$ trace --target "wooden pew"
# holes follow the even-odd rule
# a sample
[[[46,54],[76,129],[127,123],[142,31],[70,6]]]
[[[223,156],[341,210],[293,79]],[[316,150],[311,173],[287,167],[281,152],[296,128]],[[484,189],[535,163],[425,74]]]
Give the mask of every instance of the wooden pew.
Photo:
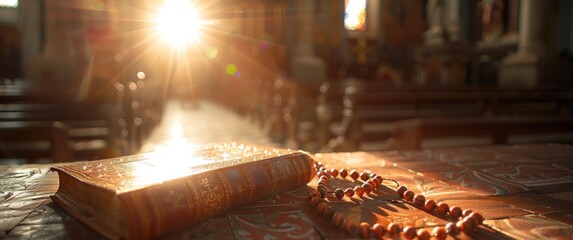
[[[0,158],[5,160],[8,159],[25,159],[27,164],[39,159],[49,159],[53,162],[67,162],[72,161],[72,152],[69,146],[69,133],[70,127],[60,122],[44,121],[27,121],[23,122],[17,121],[9,121],[5,122],[0,122]]]
[[[118,147],[121,131],[117,121],[116,108],[111,105],[76,103],[56,103],[52,104],[38,103],[0,104],[0,122],[19,122],[23,123],[40,121],[49,122],[59,121],[69,126],[69,141],[68,143],[73,150],[74,159],[80,159],[87,160],[92,159],[114,157],[125,153]]]
[[[543,116],[534,116],[532,117],[467,117],[447,118],[443,117],[429,118],[419,118],[400,121],[394,123],[394,134],[395,138],[393,142],[392,149],[403,150],[418,150],[422,148],[422,142],[428,139],[444,137],[479,136],[486,136],[492,139],[492,144],[507,144],[510,136],[518,134],[560,133],[570,133],[572,137],[568,140],[573,142],[573,117],[565,117],[555,116],[551,117]]]
[[[373,87],[360,88],[353,86],[347,88],[343,101],[344,109],[342,114],[343,118],[340,122],[336,137],[331,139],[326,147],[321,151],[348,151],[359,150],[362,143],[377,141],[382,142],[392,135],[392,127],[387,124],[389,122],[421,117],[449,117],[472,116],[487,116],[491,115],[502,116],[555,115],[565,115],[571,112],[571,104],[573,97],[573,91],[507,90],[476,88],[450,88],[438,89],[408,88],[377,90],[373,91]]]

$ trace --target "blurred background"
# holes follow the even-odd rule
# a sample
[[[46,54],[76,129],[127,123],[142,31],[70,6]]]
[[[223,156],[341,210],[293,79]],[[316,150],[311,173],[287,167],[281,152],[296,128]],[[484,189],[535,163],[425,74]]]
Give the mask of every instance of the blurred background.
[[[8,163],[85,160],[119,156],[153,150],[174,137],[168,133],[178,126],[182,139],[211,139],[200,143],[235,140],[301,149],[313,152],[412,149],[447,146],[542,142],[571,142],[573,36],[573,1],[563,0],[239,0],[232,1],[210,0],[197,1],[185,0],[0,0],[0,156]],[[178,116],[177,123],[168,120]],[[198,133],[194,128],[208,129]]]

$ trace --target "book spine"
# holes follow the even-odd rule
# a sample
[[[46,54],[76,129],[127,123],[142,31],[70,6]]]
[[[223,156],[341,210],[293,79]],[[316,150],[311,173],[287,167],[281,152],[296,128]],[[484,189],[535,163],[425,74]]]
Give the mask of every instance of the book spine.
[[[314,161],[306,154],[300,153],[278,157],[206,172],[132,192],[119,196],[126,208],[130,221],[130,239],[145,239],[154,238],[166,233],[223,213],[229,210],[266,197],[303,186],[310,181],[314,174],[312,165]]]

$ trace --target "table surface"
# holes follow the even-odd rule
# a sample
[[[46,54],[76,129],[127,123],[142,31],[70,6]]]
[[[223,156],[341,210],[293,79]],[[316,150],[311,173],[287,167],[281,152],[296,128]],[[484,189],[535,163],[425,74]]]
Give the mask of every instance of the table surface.
[[[526,145],[474,147],[425,150],[419,151],[360,152],[315,154],[314,158],[328,167],[367,170],[397,181],[415,192],[437,201],[443,201],[451,205],[480,212],[485,218],[484,224],[470,235],[458,234],[457,239],[572,239],[573,232],[573,146],[557,144],[530,144]],[[165,236],[164,239],[263,239],[330,239],[353,238],[316,212],[307,201],[307,196],[316,184],[316,178],[305,187],[277,195],[228,212]],[[58,187],[57,175],[48,170],[53,164],[36,165],[0,166],[0,238],[83,239],[103,239],[99,235],[67,214],[50,200],[49,196],[54,194]],[[408,203],[387,200],[397,197],[378,191],[362,198],[344,199],[330,199],[332,206],[353,221],[382,222],[392,222],[430,229],[434,226],[444,226],[448,218],[423,211]],[[341,186],[354,186],[352,182],[338,179],[336,183]]]

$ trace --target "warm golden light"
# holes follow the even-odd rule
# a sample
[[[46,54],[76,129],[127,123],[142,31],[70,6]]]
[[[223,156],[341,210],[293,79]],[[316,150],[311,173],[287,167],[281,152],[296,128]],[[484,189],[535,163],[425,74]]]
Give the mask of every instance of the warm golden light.
[[[182,47],[191,42],[199,40],[202,26],[202,22],[196,9],[186,0],[166,0],[163,7],[160,10],[156,21],[157,25],[157,29],[162,39],[176,47]]]

